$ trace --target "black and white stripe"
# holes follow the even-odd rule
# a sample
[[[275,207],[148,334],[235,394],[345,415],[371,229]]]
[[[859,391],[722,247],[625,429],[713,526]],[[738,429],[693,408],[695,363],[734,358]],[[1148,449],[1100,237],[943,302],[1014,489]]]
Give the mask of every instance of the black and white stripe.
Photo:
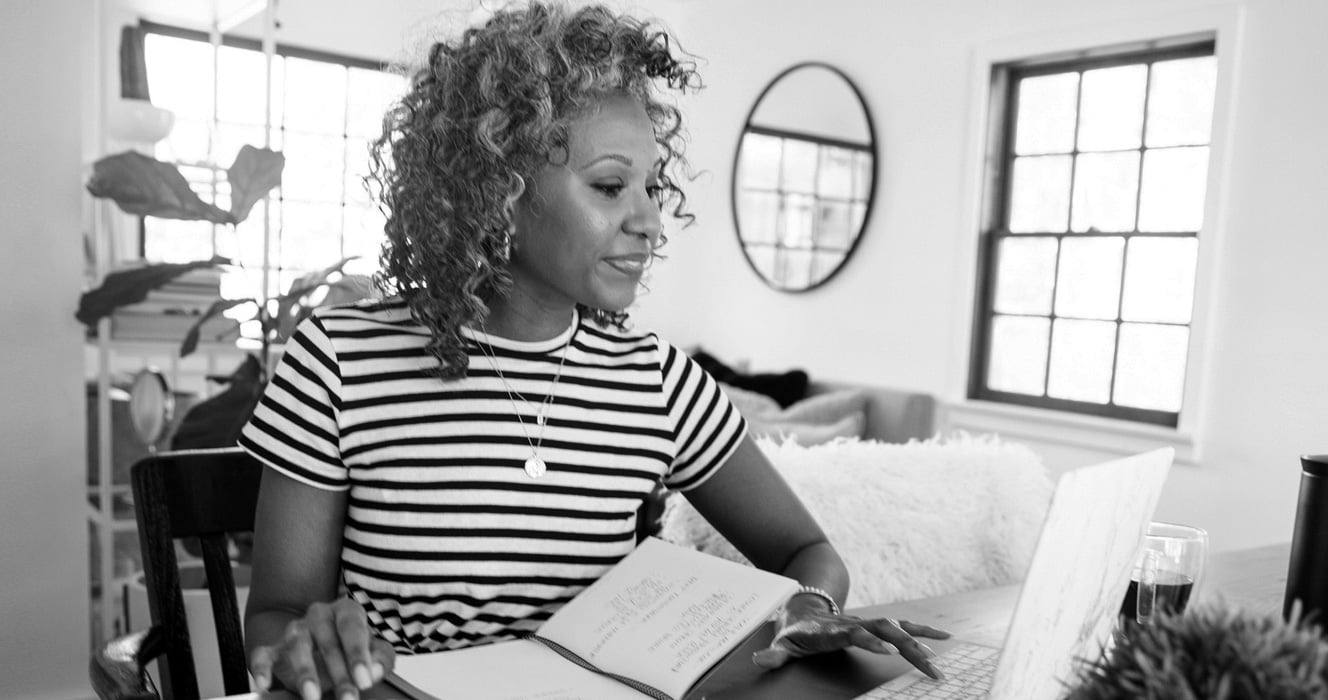
[[[685,355],[653,334],[604,329],[580,318],[558,338],[532,343],[493,338],[489,347],[503,378],[478,347],[484,335],[462,328],[471,345],[467,378],[447,383],[429,375],[428,331],[412,321],[405,303],[396,299],[321,310],[296,332],[239,444],[283,474],[320,489],[349,489],[342,563],[345,584],[381,635],[403,652],[435,651],[519,636],[531,631],[635,547],[635,516],[644,496],[661,480],[676,491],[696,487],[716,471],[745,435],[746,425],[710,376]],[[566,343],[570,342],[538,452],[550,469],[539,479],[530,479],[522,467],[541,431],[533,416],[549,394]],[[503,381],[527,400],[510,398]]]

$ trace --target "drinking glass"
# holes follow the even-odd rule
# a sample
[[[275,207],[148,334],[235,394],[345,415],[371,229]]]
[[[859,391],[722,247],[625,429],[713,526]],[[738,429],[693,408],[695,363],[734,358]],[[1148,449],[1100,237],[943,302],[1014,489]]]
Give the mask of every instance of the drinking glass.
[[[1134,567],[1120,614],[1124,620],[1146,625],[1158,614],[1181,614],[1200,582],[1204,572],[1208,546],[1207,532],[1197,527],[1163,522],[1152,522],[1148,526],[1143,547]]]

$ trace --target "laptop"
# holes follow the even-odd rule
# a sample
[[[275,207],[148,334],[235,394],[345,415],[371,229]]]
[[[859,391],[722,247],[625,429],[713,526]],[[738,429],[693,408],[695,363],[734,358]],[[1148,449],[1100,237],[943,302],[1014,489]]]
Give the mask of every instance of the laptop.
[[[1059,478],[1004,641],[999,649],[961,640],[933,661],[947,674],[947,682],[935,682],[914,669],[860,696],[858,700],[909,698],[990,698],[994,700],[1051,700],[1064,696],[1079,661],[1096,659],[1112,633],[1138,552],[1174,456],[1174,449],[1166,448],[1067,472]]]

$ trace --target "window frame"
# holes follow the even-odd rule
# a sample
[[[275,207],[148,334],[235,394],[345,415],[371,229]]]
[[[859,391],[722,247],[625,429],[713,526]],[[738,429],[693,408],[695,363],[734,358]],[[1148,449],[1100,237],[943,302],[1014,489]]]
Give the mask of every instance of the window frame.
[[[1203,460],[1206,404],[1211,372],[1210,354],[1217,341],[1215,326],[1227,218],[1228,192],[1241,84],[1239,78],[1247,11],[1238,4],[1227,3],[1173,10],[1122,13],[1110,22],[1085,22],[1082,18],[1061,14],[1049,15],[1042,24],[1011,35],[994,34],[973,43],[969,67],[966,149],[960,172],[962,213],[958,220],[956,256],[951,269],[956,313],[952,313],[947,377],[939,410],[941,430],[995,433],[1024,442],[1075,463],[1132,454],[1161,447],[1173,447],[1177,464],[1195,466]],[[1190,42],[1207,37],[1216,41],[1217,72],[1203,229],[1204,244],[1199,250],[1184,395],[1185,401],[1175,427],[967,398],[972,352],[973,310],[977,307],[979,235],[990,218],[991,197],[987,197],[999,134],[991,134],[994,88],[992,66],[1033,59],[1091,55],[1084,47],[1163,46]]]
[[[1192,232],[1145,232],[1135,231],[1092,233],[1071,231],[1068,225],[1065,232],[1027,234],[1010,232],[1006,226],[1013,191],[1014,137],[1019,106],[1016,86],[1021,79],[1051,75],[1206,56],[1216,57],[1216,42],[1211,37],[1183,45],[1163,47],[1132,47],[1100,56],[1079,56],[1060,59],[1003,63],[992,67],[992,96],[1001,127],[990,130],[1000,138],[993,148],[999,164],[991,175],[994,195],[979,237],[977,296],[974,309],[969,378],[967,398],[1173,427],[1177,427],[1186,399],[1182,397],[1182,408],[1176,412],[1052,397],[1046,394],[1037,396],[988,388],[987,383],[995,300],[997,249],[1003,239],[1029,236],[1055,238],[1058,242],[1071,237],[1085,238],[1099,236],[1128,239],[1139,237],[1166,237],[1195,238],[1203,246],[1202,229]],[[1123,283],[1117,291],[1116,333],[1111,376],[1114,383],[1122,322],[1119,311],[1120,299],[1124,293]],[[1058,317],[1054,308],[1045,316],[1051,324],[1050,334]],[[1051,353],[1049,345],[1044,372],[1044,382],[1050,371]],[[1195,342],[1191,323],[1184,324],[1190,345]],[[1150,150],[1141,136],[1139,151],[1141,157]],[[1076,144],[1068,154],[1073,158],[1081,153]],[[1149,104],[1145,101],[1143,119],[1146,124]],[[1136,206],[1141,193],[1140,188],[1136,193]],[[1057,281],[1053,279],[1053,299]],[[1205,147],[1211,147],[1211,137]]]
[[[272,52],[277,56],[338,65],[348,69],[357,69],[391,73],[392,64],[389,62],[277,42]],[[213,37],[206,31],[139,19],[139,27],[144,33],[198,42],[211,45]],[[308,272],[299,268],[289,268],[282,265],[280,260],[275,258],[268,261],[264,275],[266,282],[263,294],[270,295],[284,291],[283,278],[295,272]],[[223,33],[218,39],[221,47],[263,52],[263,40]],[[140,217],[137,223],[137,253],[140,258],[145,258],[148,250],[148,229],[145,217]],[[339,202],[307,202],[302,199],[291,200],[298,203],[336,206],[340,212],[337,219],[343,220],[348,204],[347,193],[343,191]],[[177,166],[208,167],[214,171],[213,188],[217,183],[217,173],[224,173],[228,164],[216,162],[210,164],[177,162]],[[280,245],[279,239],[283,225],[279,219],[273,222],[272,235],[278,239],[269,244],[269,250]],[[346,247],[346,232],[343,224],[336,241],[340,255],[344,256]],[[268,196],[280,206],[287,199],[283,190],[279,188]],[[218,254],[218,224],[212,224],[212,255]],[[284,124],[271,124],[272,130],[285,130]],[[344,131],[339,135],[343,141],[352,137]]]

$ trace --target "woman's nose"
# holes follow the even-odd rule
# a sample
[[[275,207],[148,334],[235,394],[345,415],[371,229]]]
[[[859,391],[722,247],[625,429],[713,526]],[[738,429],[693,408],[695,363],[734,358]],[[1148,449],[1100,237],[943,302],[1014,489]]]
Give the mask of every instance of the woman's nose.
[[[623,228],[625,232],[647,238],[652,248],[656,246],[662,231],[662,219],[658,202],[646,193],[642,192],[634,198],[633,208],[630,214],[624,222]]]

